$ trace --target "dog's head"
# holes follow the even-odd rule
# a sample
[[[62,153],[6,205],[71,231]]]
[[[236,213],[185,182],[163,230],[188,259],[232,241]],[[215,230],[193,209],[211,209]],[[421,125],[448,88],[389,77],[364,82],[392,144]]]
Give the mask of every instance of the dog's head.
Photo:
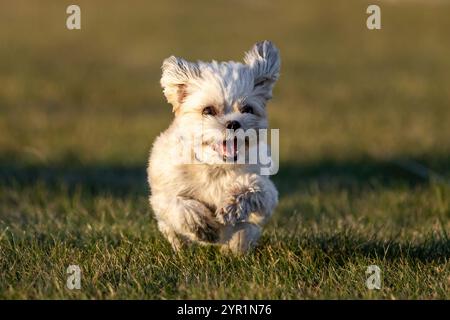
[[[255,44],[252,49],[245,54],[244,63],[234,62],[189,62],[183,59],[172,56],[163,61],[161,84],[168,102],[172,104],[178,125],[184,132],[183,136],[201,140],[202,152],[196,152],[195,157],[202,162],[207,157],[209,163],[217,163],[236,158],[242,146],[229,131],[233,130],[264,129],[268,127],[266,108],[266,103],[272,96],[272,89],[279,76],[280,66],[279,50],[269,41],[264,41]]]

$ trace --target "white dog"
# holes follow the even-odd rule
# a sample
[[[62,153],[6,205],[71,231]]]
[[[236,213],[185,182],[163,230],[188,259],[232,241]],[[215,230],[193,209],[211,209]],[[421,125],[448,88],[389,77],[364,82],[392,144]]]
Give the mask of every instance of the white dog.
[[[244,143],[229,130],[267,129],[266,103],[272,96],[272,89],[279,76],[280,60],[278,49],[268,40],[256,44],[245,54],[244,63],[234,62],[190,62],[173,56],[163,61],[161,84],[168,102],[172,104],[175,118],[171,126],[156,139],[149,159],[148,178],[151,189],[150,201],[160,229],[176,251],[186,244],[192,242],[220,245],[224,249],[237,253],[243,253],[254,247],[261,234],[261,229],[271,215],[278,201],[278,193],[272,182],[258,171],[259,164],[240,163],[237,158],[240,151],[248,159],[249,141],[246,136]],[[189,161],[179,161],[184,158],[187,149]],[[202,142],[197,145],[193,142],[197,137]]]

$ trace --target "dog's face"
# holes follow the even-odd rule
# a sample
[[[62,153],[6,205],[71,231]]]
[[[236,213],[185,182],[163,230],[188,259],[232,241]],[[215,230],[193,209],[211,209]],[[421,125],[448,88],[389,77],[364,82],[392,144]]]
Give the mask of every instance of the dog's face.
[[[178,124],[182,129],[184,138],[190,141],[195,138],[195,158],[201,162],[221,163],[225,161],[236,160],[238,154],[245,145],[236,139],[231,130],[265,129],[268,125],[267,120],[266,103],[272,96],[272,88],[279,76],[280,60],[278,49],[268,40],[254,45],[252,49],[245,54],[244,63],[232,62],[189,62],[181,58],[171,57],[165,60],[162,67],[163,72],[161,82],[166,98],[172,105]]]

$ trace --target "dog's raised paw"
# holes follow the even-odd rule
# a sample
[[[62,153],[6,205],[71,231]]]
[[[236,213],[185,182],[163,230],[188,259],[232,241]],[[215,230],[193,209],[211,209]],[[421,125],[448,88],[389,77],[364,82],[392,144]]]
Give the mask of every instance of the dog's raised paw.
[[[244,194],[240,194],[234,197],[230,203],[217,211],[216,216],[219,222],[225,225],[228,224],[234,225],[239,222],[244,221],[248,217],[249,213],[249,206],[247,202],[247,197],[245,193]]]

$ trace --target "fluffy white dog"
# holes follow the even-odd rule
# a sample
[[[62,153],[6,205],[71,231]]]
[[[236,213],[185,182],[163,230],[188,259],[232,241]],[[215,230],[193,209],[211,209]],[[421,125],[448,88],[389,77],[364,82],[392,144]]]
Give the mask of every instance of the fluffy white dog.
[[[223,249],[236,253],[244,253],[254,247],[261,234],[261,229],[271,215],[278,201],[278,192],[268,176],[259,174],[260,163],[245,163],[252,145],[247,136],[238,138],[234,131],[266,129],[268,125],[266,109],[266,103],[272,96],[272,89],[279,76],[280,64],[279,50],[269,41],[255,43],[252,49],[245,54],[244,63],[234,62],[190,62],[173,56],[163,61],[161,84],[168,102],[172,104],[175,118],[170,127],[159,136],[154,143],[149,160],[148,179],[151,189],[150,201],[160,229],[176,251],[189,242],[220,245]],[[239,154],[244,155],[244,161],[237,161]]]

